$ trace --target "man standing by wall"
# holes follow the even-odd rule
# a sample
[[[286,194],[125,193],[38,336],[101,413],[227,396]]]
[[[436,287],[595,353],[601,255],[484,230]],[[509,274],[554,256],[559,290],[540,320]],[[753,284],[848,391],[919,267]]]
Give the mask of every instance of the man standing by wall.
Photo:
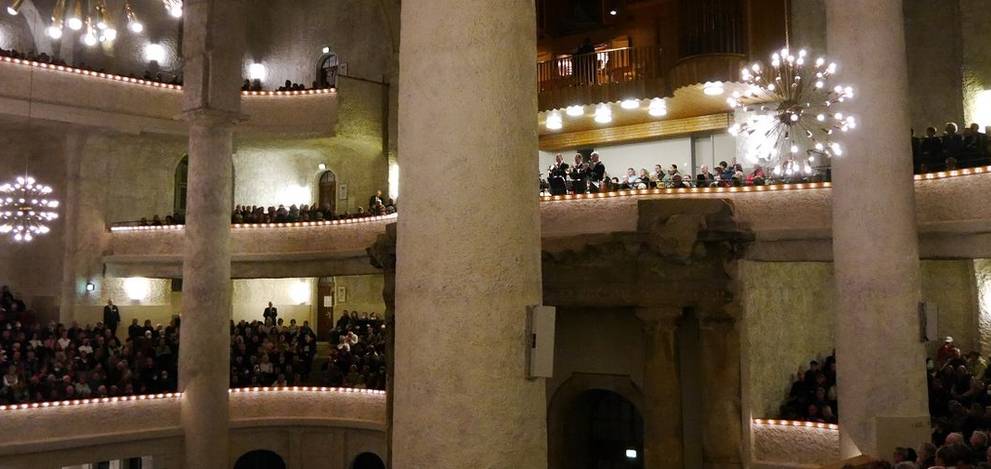
[[[110,330],[116,338],[116,334],[117,328],[121,320],[121,318],[118,307],[114,304],[111,299],[108,299],[103,311],[103,323],[106,328]]]
[[[266,323],[269,323],[269,320],[271,320],[271,325],[277,325],[277,308],[273,306],[273,302],[269,302],[263,313],[263,318]]]

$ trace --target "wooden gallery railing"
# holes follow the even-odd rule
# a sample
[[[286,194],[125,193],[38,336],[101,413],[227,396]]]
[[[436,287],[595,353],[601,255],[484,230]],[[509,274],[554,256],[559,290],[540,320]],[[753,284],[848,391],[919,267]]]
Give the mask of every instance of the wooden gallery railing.
[[[615,101],[631,97],[645,97],[662,94],[663,86],[661,59],[661,49],[655,46],[643,47],[631,47],[603,50],[585,54],[559,56],[547,61],[538,63],[538,84],[541,110],[561,108],[576,104]]]

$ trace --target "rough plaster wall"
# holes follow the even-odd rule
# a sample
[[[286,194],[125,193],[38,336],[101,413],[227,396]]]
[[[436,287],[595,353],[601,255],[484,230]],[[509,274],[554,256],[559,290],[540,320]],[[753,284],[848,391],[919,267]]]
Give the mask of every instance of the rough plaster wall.
[[[967,123],[974,122],[977,109],[975,99],[977,93],[983,90],[991,89],[991,56],[988,52],[988,43],[991,38],[991,7],[986,0],[959,0],[961,15],[961,35],[963,39],[963,71],[964,107]],[[984,110],[986,116],[987,110]]]
[[[641,390],[643,386],[644,352],[641,323],[630,309],[593,309],[560,308],[557,312],[555,331],[554,370],[552,378],[548,380],[546,397],[549,403],[557,390],[573,373],[589,373],[628,376]]]
[[[829,354],[834,349],[835,317],[832,307],[834,292],[832,263],[778,263],[743,261],[740,265],[741,291],[746,326],[744,372],[749,386],[750,416],[754,418],[778,417],[779,408],[790,387],[792,376],[800,365],[806,369],[809,360]],[[939,336],[951,335],[964,350],[972,350],[979,342],[977,303],[978,288],[975,283],[974,269],[978,269],[978,283],[981,269],[969,260],[935,261],[921,261],[923,298],[939,305]],[[991,278],[991,263],[985,265],[987,278]],[[982,290],[983,298],[991,297],[986,290]],[[936,343],[930,343],[929,348],[933,354]]]
[[[807,367],[809,360],[829,354],[834,348],[835,314],[832,309],[832,301],[835,294],[831,263],[770,263],[743,261],[740,265],[742,303],[745,315],[744,375],[749,386],[750,416],[755,418],[776,416],[791,384],[791,376],[799,366]]]
[[[953,337],[957,345],[964,351],[976,350],[979,345],[977,295],[973,262],[968,260],[954,260],[950,261],[921,261],[922,287],[922,296],[925,301],[936,303],[939,309],[938,334],[941,338],[948,335]],[[940,344],[938,340],[927,344],[928,354],[933,355]]]
[[[753,445],[753,459],[758,462],[765,463],[781,463],[783,467],[817,467],[837,461],[840,456],[839,432],[834,430],[811,428],[764,425],[752,425]]]
[[[173,212],[174,179],[176,166],[186,153],[186,143],[184,139],[167,137],[114,135],[116,136],[93,136],[88,143],[86,159],[93,160],[104,158],[106,166],[105,174],[87,174],[84,170],[84,177],[90,179],[94,184],[85,186],[89,189],[95,188],[104,191],[106,223],[140,220],[143,216],[149,219],[157,213],[162,217]],[[92,198],[98,195],[86,194]]]
[[[234,322],[242,320],[250,321],[263,319],[262,314],[269,301],[278,308],[279,318],[284,319],[287,325],[292,318],[300,325],[305,321],[309,321],[311,325],[315,324],[315,312],[316,278],[286,278],[284,279],[256,279],[234,280],[232,293],[233,317]],[[300,302],[296,295],[305,296],[305,300]]]
[[[0,236],[0,283],[9,284],[17,297],[25,300],[29,307],[35,308],[43,318],[53,317],[58,304],[58,296],[61,280],[64,222],[64,206],[57,211],[61,217],[50,224],[51,232],[35,238],[31,243],[16,243],[6,235]],[[26,172],[38,181],[52,186],[54,198],[65,201],[65,166],[63,161],[64,141],[59,134],[37,127],[15,127],[0,134],[0,184],[12,181]]]
[[[934,126],[942,132],[943,123],[950,121],[961,123],[963,116],[963,101],[961,60],[962,60],[961,14],[958,1],[943,1],[937,6],[930,0],[905,0],[903,6],[905,18],[905,32],[908,51],[909,83],[911,123],[916,135],[924,135],[926,126]]]
[[[973,264],[975,275],[979,311],[978,314],[979,336],[978,338],[982,355],[986,356],[991,355],[991,260],[987,259],[974,259]]]
[[[393,28],[390,19],[398,14],[398,2],[362,0],[292,0],[268,1],[255,0],[246,3],[246,14],[249,19],[249,41],[244,63],[261,62],[269,68],[268,86],[289,79],[309,85],[313,80],[323,45],[331,46],[348,64],[349,74],[379,80],[395,73],[394,41],[389,40]],[[117,25],[118,35],[113,48],[84,47],[79,40],[80,33],[66,29],[62,40],[54,41],[41,34],[44,44],[35,44],[23,15],[13,17],[4,13],[0,18],[0,47],[15,47],[20,50],[40,50],[52,48],[70,63],[84,62],[89,66],[124,74],[142,74],[144,70],[161,71],[168,76],[179,67],[179,37],[180,21],[167,15],[159,1],[132,1],[132,6],[145,27],[143,34],[133,34],[122,25]],[[145,61],[144,48],[148,42],[164,45],[167,57],[159,69]],[[55,0],[25,0],[36,5],[46,27]],[[109,11],[122,11],[123,0],[107,0]]]
[[[826,53],[826,17],[824,0],[791,0],[791,21],[789,29],[789,40],[791,48],[807,48],[813,55]]]
[[[144,279],[139,281],[147,284],[149,294],[139,299],[130,299],[125,284],[126,278],[105,277],[92,279],[96,290],[81,295],[77,303],[75,317],[80,324],[94,324],[102,320],[102,312],[107,299],[111,299],[119,306],[121,317],[121,327],[127,327],[133,319],[138,319],[141,324],[146,320],[151,320],[155,324],[167,324],[174,314],[179,314],[179,304],[174,302],[174,296],[171,291],[171,281],[166,279]]]
[[[371,313],[376,312],[380,318],[384,317],[385,305],[383,297],[384,281],[384,275],[366,275],[362,276],[339,276],[334,278],[336,288],[345,287],[347,291],[345,301],[341,302],[339,297],[335,306],[335,318],[345,310]]]
[[[352,212],[359,207],[367,207],[368,198],[378,189],[385,191],[387,187],[387,162],[381,155],[381,145],[357,138],[334,137],[330,139],[323,139],[301,142],[273,142],[269,144],[255,143],[239,146],[235,158],[235,203],[243,205],[265,205],[311,203],[317,200],[320,171],[317,166],[322,162],[337,176],[338,186],[348,184],[347,199],[338,199],[338,213],[346,209]]]

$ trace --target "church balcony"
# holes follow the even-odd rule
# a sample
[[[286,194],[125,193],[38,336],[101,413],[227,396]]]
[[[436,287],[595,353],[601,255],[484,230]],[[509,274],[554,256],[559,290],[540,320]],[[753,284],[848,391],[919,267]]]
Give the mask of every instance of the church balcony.
[[[582,244],[610,234],[637,231],[639,202],[653,199],[725,199],[733,205],[735,218],[755,236],[746,253],[746,259],[760,261],[832,261],[831,183],[799,184],[729,188],[668,189],[625,191],[579,196],[543,197],[541,203],[541,228],[546,252],[581,248]],[[236,278],[276,278],[310,276],[357,275],[379,272],[370,265],[366,251],[397,217],[393,215],[359,220],[302,224],[239,225],[232,228],[232,275]],[[973,188],[991,184],[991,166],[916,176],[915,185],[921,256],[926,259],[991,258],[991,208],[982,192]],[[109,249],[103,259],[109,276],[130,277],[177,278],[181,276],[183,227],[115,227],[110,233]],[[870,229],[870,216],[863,213],[865,229]]]
[[[185,134],[187,126],[182,117],[181,86],[5,57],[0,57],[0,117],[11,119],[35,119],[130,133]],[[249,137],[325,137],[333,135],[337,116],[337,94],[335,89],[287,92],[243,92],[242,107],[244,122],[236,129],[237,135]]]
[[[232,254],[232,278],[317,277],[335,275],[357,275],[379,273],[370,265],[366,251],[385,230],[385,226],[396,221],[395,215],[325,222],[250,224],[232,226],[231,240]],[[123,277],[181,278],[185,227],[180,225],[144,227],[112,227],[110,234],[110,253],[103,258],[109,276]]]
[[[593,53],[573,55],[562,55],[538,63],[539,110],[561,109],[573,105],[620,101],[624,99],[660,97],[667,94],[661,64],[661,48],[654,46],[628,47],[598,51]]]
[[[62,467],[139,457],[152,459],[152,467],[182,467],[180,458],[183,435],[180,423],[181,392],[143,396],[79,400],[0,407],[0,415],[9,428],[17,428],[18,432],[9,432],[0,443],[0,452],[6,468]],[[235,389],[230,392],[230,418],[231,462],[250,450],[265,449],[275,452],[291,467],[300,467],[301,460],[325,462],[314,467],[343,467],[331,461],[351,461],[359,454],[367,452],[385,456],[386,399],[383,391],[310,387]]]

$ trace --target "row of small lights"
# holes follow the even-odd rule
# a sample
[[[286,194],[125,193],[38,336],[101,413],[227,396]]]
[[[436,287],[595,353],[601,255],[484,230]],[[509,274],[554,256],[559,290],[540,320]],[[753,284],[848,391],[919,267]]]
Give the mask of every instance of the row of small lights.
[[[164,393],[143,395],[111,397],[80,399],[46,402],[42,402],[7,405],[0,405],[0,411],[24,410],[29,409],[67,407],[85,405],[152,400],[177,399],[182,397],[181,391],[173,393]],[[257,387],[230,389],[228,394],[236,394],[266,392],[330,392],[350,394],[385,395],[386,391],[380,390],[333,387],[299,386],[279,386],[277,387]]]
[[[835,424],[818,422],[785,420],[767,419],[753,419],[753,423],[756,425],[781,426],[799,427],[823,429],[836,431],[839,430],[839,426]]]
[[[0,57],[0,62],[5,62],[30,66],[38,68],[49,69],[64,72],[135,84],[152,87],[174,90],[181,90],[183,86],[110,74],[60,65],[51,64],[8,57]],[[330,88],[328,89],[320,89],[285,91],[242,91],[241,94],[245,96],[290,96],[313,95],[329,94],[336,93],[336,88]]]
[[[824,189],[833,187],[829,181],[819,183],[805,183],[733,187],[677,188],[655,189],[622,190],[603,193],[574,194],[547,196],[541,196],[541,201],[551,201],[604,198],[631,196],[658,195],[685,194],[726,193],[779,191],[788,190]]]
[[[276,228],[330,226],[360,224],[376,222],[397,218],[398,214],[390,214],[369,217],[355,218],[338,220],[303,222],[256,223],[252,224],[231,224],[232,228],[239,229]],[[158,226],[131,226],[111,227],[111,232],[148,231],[175,230],[184,229],[184,225],[162,225]]]
[[[677,188],[624,190],[601,193],[540,196],[541,201],[582,200],[604,198],[657,195],[728,193],[741,193],[798,190],[827,189],[832,187],[832,182],[821,182],[817,183],[804,183],[733,187]],[[378,222],[395,218],[398,214],[385,215],[352,219],[326,221],[279,223],[239,224],[233,224],[232,228],[243,229],[301,227],[329,226]],[[987,166],[931,173],[913,176],[916,181],[940,179],[977,174],[991,173],[991,165]],[[185,225],[163,225],[159,226],[111,227],[112,232],[175,230],[183,229]]]
[[[620,107],[625,110],[630,111],[640,110],[644,101],[648,102],[647,111],[651,117],[664,117],[668,114],[666,100],[662,98],[654,98],[649,100],[631,99],[626,99],[620,102]],[[593,118],[598,124],[607,124],[612,122],[613,116],[611,107],[604,103],[596,106]],[[549,130],[561,130],[565,124],[559,109],[548,112],[545,122],[545,127]],[[722,82],[706,82],[703,86],[703,93],[708,96],[718,96],[726,92]],[[585,107],[581,105],[573,105],[564,109],[564,113],[570,118],[577,118],[585,115]]]

